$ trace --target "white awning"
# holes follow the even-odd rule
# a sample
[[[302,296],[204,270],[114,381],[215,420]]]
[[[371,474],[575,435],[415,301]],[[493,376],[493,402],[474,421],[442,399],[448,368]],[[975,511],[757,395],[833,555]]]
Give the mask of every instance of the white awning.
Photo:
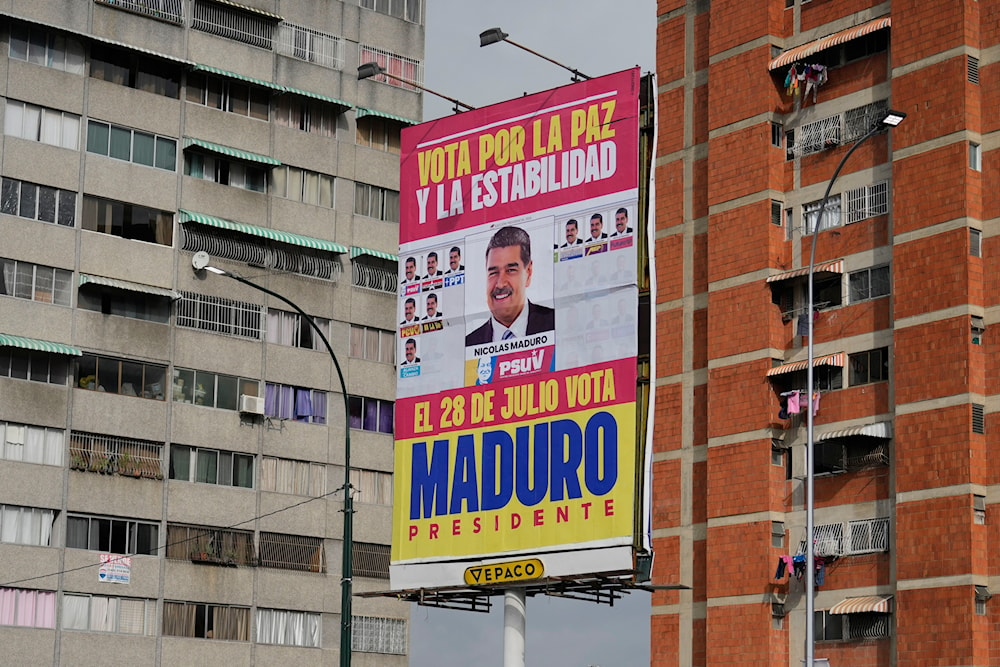
[[[121,280],[86,274],[80,274],[80,285],[94,284],[124,290],[143,293],[170,298],[176,300],[181,298],[181,294],[174,290]]]
[[[845,599],[832,607],[828,612],[830,614],[847,614],[868,612],[885,613],[890,613],[890,603],[892,599],[893,595],[876,595],[872,596],[850,597]]]
[[[827,440],[857,436],[864,436],[887,439],[892,438],[892,422],[881,422],[847,428],[817,435],[815,441],[819,442]]]
[[[858,38],[871,33],[891,26],[891,17],[883,17],[838,32],[793,48],[786,51],[770,61],[767,70],[772,71],[832,47]]]
[[[822,273],[826,273],[843,274],[843,259],[817,264],[814,268],[814,275]],[[809,272],[808,266],[770,276],[766,280],[767,283],[782,281],[794,278],[807,276]]]

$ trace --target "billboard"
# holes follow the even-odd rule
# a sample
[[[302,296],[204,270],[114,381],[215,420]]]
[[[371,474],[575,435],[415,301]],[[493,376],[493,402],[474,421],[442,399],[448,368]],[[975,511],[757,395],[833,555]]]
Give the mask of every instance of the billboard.
[[[475,567],[531,557],[511,570],[557,576],[631,569],[641,463],[636,444],[637,251],[638,215],[639,72],[636,68],[407,128],[402,135],[400,261],[398,301],[398,362],[391,583],[394,588],[453,586],[503,569]]]

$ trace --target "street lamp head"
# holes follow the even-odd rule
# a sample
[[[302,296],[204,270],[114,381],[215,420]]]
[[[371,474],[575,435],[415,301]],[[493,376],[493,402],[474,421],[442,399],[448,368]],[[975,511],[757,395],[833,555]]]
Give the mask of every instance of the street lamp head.
[[[361,80],[384,74],[385,70],[376,62],[368,62],[361,64],[358,68],[358,80]]]
[[[485,30],[480,33],[480,46],[483,47],[506,40],[509,35],[500,28],[496,27]]]
[[[882,119],[880,124],[890,127],[898,126],[905,118],[907,114],[904,112],[893,110],[888,110]]]

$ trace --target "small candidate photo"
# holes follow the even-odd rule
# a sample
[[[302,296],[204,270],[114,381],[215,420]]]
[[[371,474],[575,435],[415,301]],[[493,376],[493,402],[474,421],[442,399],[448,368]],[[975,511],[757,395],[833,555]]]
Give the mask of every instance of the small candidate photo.
[[[555,330],[554,310],[537,302],[543,300],[552,302],[552,264],[549,260],[535,265],[532,258],[533,239],[526,229],[515,226],[505,226],[491,232],[483,254],[483,271],[480,275],[476,266],[471,271],[477,274],[470,278],[466,295],[466,313],[482,312],[482,302],[477,299],[484,291],[489,317],[478,325],[474,314],[466,321],[472,329],[467,332],[465,343],[467,347],[526,337]],[[547,248],[551,238],[551,221],[532,232],[538,237],[534,245],[543,250]],[[475,247],[480,244],[468,243],[466,247]]]
[[[608,234],[604,230],[603,215],[600,213],[593,213],[590,218],[589,226],[590,232],[590,236],[587,240],[587,243],[598,243],[608,239]]]
[[[437,294],[432,292],[433,293],[428,294],[425,301],[425,315],[422,319],[426,321],[429,320],[434,320],[443,318],[443,314],[439,305],[439,298]]]
[[[419,319],[417,312],[416,298],[412,297],[407,297],[403,303],[403,318],[399,325],[404,326],[417,323]]]
[[[579,237],[579,222],[575,219],[571,218],[565,222],[564,234],[565,242],[558,246],[558,248],[570,248],[579,245],[583,245],[583,239]]]
[[[457,246],[452,246],[449,251],[449,266],[444,275],[450,275],[464,272],[465,268],[462,262],[462,253],[461,248]]]
[[[420,278],[417,274],[417,261],[415,257],[411,256],[404,259],[403,276],[400,282],[401,285],[405,285],[416,282]]]
[[[408,338],[404,344],[404,357],[400,364],[402,366],[416,365],[420,363],[420,359],[417,355],[417,346],[415,338]]]
[[[631,235],[633,231],[629,221],[629,215],[628,210],[624,207],[616,209],[615,218],[615,228],[609,237],[613,239]]]
[[[427,254],[426,261],[427,272],[423,279],[432,279],[441,277],[443,275],[439,268],[439,260],[437,251],[432,251]]]

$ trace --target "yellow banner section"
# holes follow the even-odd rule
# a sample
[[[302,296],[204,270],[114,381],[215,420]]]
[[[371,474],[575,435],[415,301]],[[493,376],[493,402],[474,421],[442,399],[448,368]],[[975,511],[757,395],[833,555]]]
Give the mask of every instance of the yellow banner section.
[[[541,559],[528,559],[516,561],[476,566],[467,568],[464,574],[465,583],[469,585],[485,585],[498,584],[516,581],[534,580],[543,577],[544,569]]]
[[[395,449],[392,562],[427,561],[528,551],[554,551],[561,547],[581,548],[592,542],[631,543],[635,510],[635,406],[632,402],[531,420],[397,441]]]

